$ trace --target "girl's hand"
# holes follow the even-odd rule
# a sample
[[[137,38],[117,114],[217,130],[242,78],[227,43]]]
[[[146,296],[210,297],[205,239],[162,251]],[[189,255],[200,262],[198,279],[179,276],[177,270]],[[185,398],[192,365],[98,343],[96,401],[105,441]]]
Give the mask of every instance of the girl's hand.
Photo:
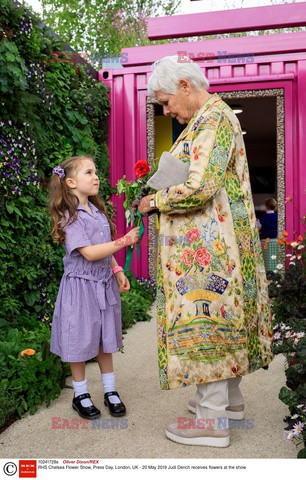
[[[124,239],[124,244],[125,246],[129,246],[134,244],[138,242],[139,236],[140,227],[139,226],[132,229],[123,237]]]
[[[119,288],[119,292],[122,292],[130,290],[130,284],[128,279],[125,275],[123,271],[121,271],[117,273],[116,272],[115,277]]]

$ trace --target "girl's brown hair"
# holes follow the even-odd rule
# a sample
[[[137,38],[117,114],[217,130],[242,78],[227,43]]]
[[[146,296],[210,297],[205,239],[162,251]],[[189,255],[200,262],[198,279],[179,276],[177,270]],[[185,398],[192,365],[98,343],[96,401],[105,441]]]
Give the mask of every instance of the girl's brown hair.
[[[70,177],[74,177],[77,172],[77,169],[82,160],[89,159],[95,163],[93,157],[85,155],[81,156],[74,156],[65,160],[59,166],[65,171],[65,177],[63,178],[56,174],[52,175],[50,183],[50,211],[52,222],[52,230],[51,232],[56,243],[63,244],[65,243],[65,234],[64,227],[72,223],[77,219],[77,210],[79,203],[77,196],[72,193],[65,180]],[[104,202],[98,195],[93,196],[89,196],[88,199],[92,203],[106,216],[110,226],[112,238],[113,240],[116,232],[115,226],[108,216]]]

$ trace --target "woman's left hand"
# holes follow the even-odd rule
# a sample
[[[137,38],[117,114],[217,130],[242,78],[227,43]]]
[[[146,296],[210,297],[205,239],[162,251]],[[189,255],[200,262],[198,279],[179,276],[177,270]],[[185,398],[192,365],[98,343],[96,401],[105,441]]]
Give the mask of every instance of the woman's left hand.
[[[145,215],[145,214],[153,209],[151,208],[149,203],[152,198],[154,198],[154,195],[147,195],[140,200],[138,207],[138,211],[143,215]]]
[[[121,271],[115,274],[115,275],[117,283],[118,283],[119,291],[122,292],[130,290],[130,283],[128,279],[125,275],[123,271]]]

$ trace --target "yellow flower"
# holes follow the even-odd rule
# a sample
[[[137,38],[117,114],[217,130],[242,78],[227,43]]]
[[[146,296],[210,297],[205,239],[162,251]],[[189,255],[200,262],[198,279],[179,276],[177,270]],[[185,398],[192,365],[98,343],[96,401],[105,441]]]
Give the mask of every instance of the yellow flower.
[[[35,350],[31,349],[27,349],[23,350],[20,354],[22,356],[26,355],[29,356],[33,356],[35,354]]]
[[[222,253],[223,251],[223,247],[222,242],[218,241],[214,241],[213,243],[215,251],[219,252],[217,253]]]

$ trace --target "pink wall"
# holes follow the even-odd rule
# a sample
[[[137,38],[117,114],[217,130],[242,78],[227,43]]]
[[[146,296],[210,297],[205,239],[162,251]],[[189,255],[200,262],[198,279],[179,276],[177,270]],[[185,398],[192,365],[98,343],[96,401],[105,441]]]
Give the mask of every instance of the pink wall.
[[[218,12],[207,12],[183,15],[178,15],[163,17],[150,18],[148,24],[148,38],[151,40],[196,36],[202,36],[210,34],[218,34],[222,33],[251,31],[280,28],[285,26],[290,27],[304,26],[306,21],[306,2],[300,3],[284,4],[259,7],[243,8]]]
[[[255,52],[254,63],[240,64],[219,64],[217,59],[199,63],[211,84],[209,91],[214,92],[280,88],[284,88],[285,106],[285,174],[286,196],[293,195],[295,202],[286,204],[286,227],[291,237],[294,231],[301,234],[302,228],[299,218],[305,214],[306,153],[306,90],[306,53],[278,53],[276,48],[273,55],[261,55],[264,46],[271,44],[271,37],[259,36],[256,41],[259,52]],[[182,44],[169,44],[144,47],[140,47],[142,59],[146,58],[142,65],[115,70],[99,71],[99,79],[111,87],[110,98],[112,106],[110,120],[110,138],[109,145],[111,164],[111,186],[116,186],[117,181],[125,174],[129,180],[134,178],[133,167],[136,161],[147,156],[146,108],[147,82],[152,67],[146,64],[149,57],[151,63],[159,58],[175,52]],[[142,245],[141,261],[133,261],[132,269],[136,275],[148,276],[147,249],[145,240]],[[125,232],[124,214],[122,205],[123,199],[114,196],[113,200],[117,209],[117,227],[119,232]],[[287,34],[283,36],[282,45],[278,39],[279,50],[284,50],[288,44],[298,46],[302,38],[300,34]],[[229,39],[214,40],[215,50],[228,50]],[[235,39],[236,52],[245,52],[245,37]],[[132,52],[128,59],[134,64],[137,49],[126,49]],[[117,254],[117,258],[120,263],[124,262],[125,255],[122,251]],[[189,43],[190,48],[199,51],[199,42]],[[209,42],[205,42],[206,51],[210,52]],[[286,44],[287,35],[292,39]],[[145,55],[144,49],[148,49],[148,56]],[[257,44],[260,37],[262,45]]]

